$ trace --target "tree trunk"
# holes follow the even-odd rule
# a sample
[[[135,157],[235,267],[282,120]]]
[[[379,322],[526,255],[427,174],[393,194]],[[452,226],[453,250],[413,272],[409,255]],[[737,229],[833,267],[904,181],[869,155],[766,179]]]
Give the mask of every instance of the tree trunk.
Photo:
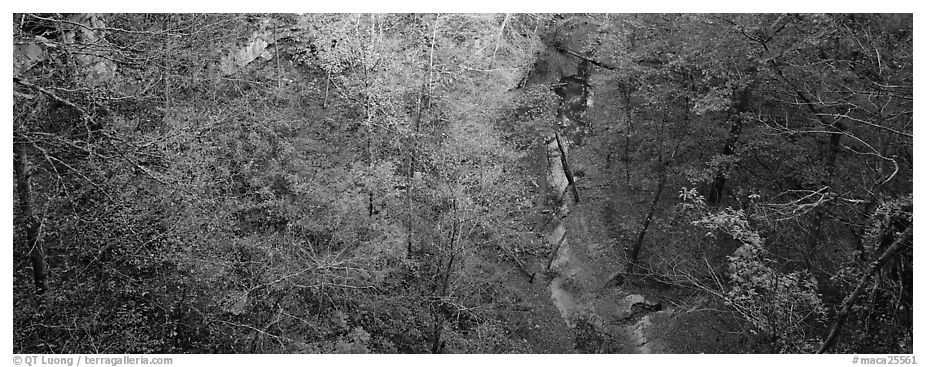
[[[457,253],[457,246],[462,239],[460,238],[462,230],[462,223],[459,219],[457,202],[454,198],[451,203],[454,216],[449,238],[449,258],[444,273],[438,275],[443,275],[440,285],[439,302],[443,302],[444,297],[448,295],[450,287],[450,279]],[[432,353],[437,354],[442,350],[443,344],[441,340],[442,336],[442,329],[446,319],[443,313],[442,304],[438,304],[435,316],[436,320],[432,337]],[[442,268],[442,264],[438,263],[438,269]]]
[[[430,41],[430,46],[428,72],[427,84],[422,86],[422,91],[418,94],[417,111],[414,127],[414,135],[412,139],[412,143],[407,191],[407,207],[408,211],[407,218],[407,251],[409,257],[412,252],[412,243],[411,196],[411,187],[414,175],[414,168],[417,157],[417,143],[420,136],[420,127],[423,108],[430,110],[431,104],[431,96],[433,84],[434,47],[437,34],[440,15],[436,16],[433,26],[433,29]]]
[[[164,111],[160,127],[162,134],[166,134],[169,128],[168,119],[170,115],[172,107],[172,96],[171,92],[172,88],[172,69],[171,36],[165,34],[164,45],[164,67],[161,71],[164,82]],[[171,27],[171,17],[169,14],[163,26],[164,32],[169,32]]]
[[[557,42],[554,46],[557,51],[564,54],[575,57],[592,64],[612,71],[617,69],[615,66],[609,65],[582,54],[573,50],[569,49],[562,45]]]
[[[856,300],[859,298],[865,286],[873,275],[877,273],[886,262],[905,247],[912,242],[912,226],[906,229],[900,237],[893,242],[876,261],[869,266],[868,270],[849,297],[844,300],[839,311],[837,312],[836,319],[830,330],[827,337],[816,353],[824,353],[834,343],[836,338],[844,323],[847,316]]]
[[[407,256],[411,256],[413,247],[412,246],[412,188],[414,181],[415,166],[417,158],[417,143],[421,114],[421,105],[423,96],[419,95],[418,102],[418,111],[414,125],[414,134],[411,139],[409,153],[409,164],[408,175],[406,185],[406,216]]]
[[[646,233],[654,215],[658,203],[664,189],[668,174],[665,169],[659,182],[652,202],[646,217],[643,223],[643,227],[639,233],[636,240],[629,253],[629,258],[630,266],[628,270],[630,272],[635,271]]]
[[[625,134],[624,154],[623,158],[625,171],[625,184],[628,191],[629,192],[632,180],[631,179],[631,175],[632,157],[630,153],[631,145],[631,137],[633,133],[633,125],[631,103],[631,87],[626,82],[622,82],[618,85],[623,102],[623,106],[627,127]]]
[[[748,103],[749,94],[745,92],[740,92],[738,98],[733,114],[734,120],[730,129],[728,137],[721,153],[722,157],[729,157],[734,154],[744,122],[743,118],[736,115],[745,111]],[[720,166],[710,186],[707,202],[712,205],[721,201],[724,188],[727,181],[727,173],[723,166]]]
[[[566,156],[566,152],[564,148],[563,141],[560,137],[559,133],[554,133],[559,151],[564,173],[567,179],[568,185],[572,190],[576,204],[580,202],[573,174],[568,164]]]
[[[717,172],[710,186],[707,204],[717,204],[722,198],[723,191],[727,180],[727,174],[724,167],[719,167]],[[736,120],[731,127],[730,133],[721,154],[724,157],[728,157],[734,154],[736,143],[737,143],[742,126],[742,120]]]
[[[368,212],[370,217],[372,217],[376,214],[374,209],[374,196],[372,192],[368,192]]]
[[[442,347],[441,334],[443,325],[445,321],[444,317],[439,312],[436,317],[437,319],[432,337],[432,343],[431,350],[432,354],[437,354],[441,352]]]
[[[20,216],[25,227],[27,244],[29,247],[29,256],[33,272],[33,277],[37,295],[41,295],[48,289],[47,282],[47,278],[46,265],[43,248],[39,237],[40,231],[40,224],[35,218],[32,207],[32,197],[30,177],[31,175],[28,165],[27,157],[22,144],[14,144],[14,172],[16,179],[16,186],[19,202]]]

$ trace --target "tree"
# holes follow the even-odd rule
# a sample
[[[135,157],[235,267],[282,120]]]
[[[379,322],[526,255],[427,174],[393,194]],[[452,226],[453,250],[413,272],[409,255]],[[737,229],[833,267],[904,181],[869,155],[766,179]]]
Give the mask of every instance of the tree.
[[[549,311],[515,296],[543,286],[534,281],[558,244],[536,240],[549,215],[571,207],[607,217],[593,243],[624,243],[626,254],[603,249],[595,271],[617,263],[622,271],[692,291],[666,293],[640,282],[640,292],[662,294],[680,306],[701,301],[765,352],[908,351],[912,340],[912,23],[909,15],[697,14],[565,15],[489,14],[14,14],[13,75],[14,273],[14,349],[19,352],[258,353],[355,353],[530,352],[540,348],[522,340],[518,316]],[[549,174],[557,195],[544,194],[537,168]],[[606,334],[590,323],[576,330],[580,337]],[[571,337],[531,328],[544,340]]]
[[[777,274],[788,274],[797,263],[809,274],[797,278],[817,282],[807,292],[827,295],[843,292],[842,276],[862,278],[854,269],[867,252],[865,230],[879,201],[901,195],[909,189],[907,155],[901,151],[909,148],[909,95],[900,92],[909,88],[909,61],[905,46],[909,40],[907,18],[893,15],[823,15],[766,14],[708,15],[645,15],[616,17],[600,27],[606,36],[598,62],[622,73],[618,76],[605,71],[604,87],[622,96],[626,121],[611,128],[625,145],[625,157],[635,156],[667,137],[680,136],[674,171],[692,184],[706,188],[705,203],[717,206],[700,214],[709,222],[739,209],[757,233],[769,233],[761,251],[784,261],[763,265]],[[731,259],[742,247],[731,234],[709,242],[694,236],[698,228],[645,230],[658,209],[663,181],[658,180],[657,191],[628,257],[632,262],[641,252],[644,235],[655,232],[665,243],[699,243],[697,252],[706,252],[701,243],[713,249],[702,263],[672,260],[675,247],[653,248],[651,272],[681,273],[688,282],[697,274],[714,284],[713,274],[730,274]],[[806,349],[813,341],[812,324],[801,324],[785,332],[807,336],[793,346],[780,345],[781,350]],[[686,121],[658,130],[647,130],[647,120],[660,115],[671,121]],[[647,168],[638,173],[644,177],[661,170]],[[655,151],[650,162],[660,162],[665,156]],[[768,312],[778,312],[782,306],[772,301]],[[626,166],[625,181],[631,184],[631,166]],[[762,298],[756,295],[751,300],[763,304]],[[663,106],[686,106],[672,110]]]

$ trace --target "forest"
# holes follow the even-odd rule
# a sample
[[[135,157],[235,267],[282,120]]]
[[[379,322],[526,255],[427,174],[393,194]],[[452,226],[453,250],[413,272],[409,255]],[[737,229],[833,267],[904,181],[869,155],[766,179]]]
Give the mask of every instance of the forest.
[[[12,224],[13,353],[558,353],[913,353],[913,15],[907,14],[91,14],[13,14]]]

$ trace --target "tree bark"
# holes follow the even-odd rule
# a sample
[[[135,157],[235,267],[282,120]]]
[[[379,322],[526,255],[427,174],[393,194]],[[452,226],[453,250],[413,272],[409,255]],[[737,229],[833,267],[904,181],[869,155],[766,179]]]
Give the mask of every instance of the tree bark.
[[[588,62],[594,65],[610,70],[616,70],[616,67],[606,64],[577,52],[558,44],[556,44],[555,47],[559,52],[575,57]]]
[[[890,245],[878,259],[869,266],[868,270],[849,297],[844,300],[839,311],[837,312],[836,319],[829,332],[827,337],[816,352],[818,354],[823,353],[833,345],[844,323],[846,318],[852,307],[862,293],[864,288],[874,274],[878,273],[882,266],[892,257],[912,242],[912,226],[906,229],[901,236]]]
[[[654,215],[658,203],[664,189],[668,174],[664,171],[662,176],[659,182],[652,202],[646,217],[643,223],[643,226],[637,237],[637,238],[629,252],[630,270],[631,271],[635,270],[646,233]]]
[[[165,67],[162,71],[162,78],[164,78],[164,98],[165,118],[166,118],[171,109],[171,66],[172,68],[171,59],[171,36],[167,35],[166,34],[164,43]],[[168,15],[163,28],[165,32],[169,32],[171,25],[170,15]]]
[[[710,186],[708,198],[707,200],[708,204],[715,204],[720,202],[727,179],[727,174],[724,167],[720,167],[717,172]],[[739,138],[743,123],[742,119],[738,119],[732,124],[728,138],[721,153],[722,156],[727,157],[731,156],[735,153],[735,148]]]
[[[412,138],[412,147],[410,151],[409,176],[408,178],[407,193],[407,254],[411,257],[412,249],[412,229],[411,208],[412,204],[411,197],[411,191],[414,175],[414,168],[417,157],[417,143],[420,136],[420,127],[423,108],[430,110],[433,79],[434,53],[434,47],[436,40],[440,15],[437,15],[434,21],[430,44],[427,85],[422,85],[422,89],[418,96],[417,107],[417,111],[414,126],[414,134]]]
[[[444,273],[438,275],[443,275],[440,286],[439,301],[442,302],[443,298],[446,297],[450,288],[450,279],[457,253],[457,246],[462,239],[460,238],[462,231],[462,222],[459,218],[459,214],[456,199],[453,199],[451,203],[454,217],[449,238],[449,258]],[[442,329],[446,319],[443,314],[442,305],[438,304],[435,316],[437,321],[434,327],[432,339],[432,353],[436,354],[441,352],[444,343],[442,341]],[[439,262],[438,269],[444,266]]]
[[[432,354],[440,354],[442,345],[441,334],[443,326],[445,322],[444,316],[440,314],[439,310],[436,316],[437,319],[433,333],[432,337],[432,341],[431,350]]]
[[[16,188],[19,201],[20,214],[25,227],[27,244],[29,248],[28,254],[33,271],[33,277],[37,295],[41,295],[48,289],[46,265],[43,248],[39,236],[40,224],[35,217],[32,208],[31,173],[29,169],[27,157],[22,145],[14,143],[14,172],[16,179]]]
[[[631,145],[631,137],[633,134],[634,129],[631,102],[632,102],[631,87],[627,82],[620,82],[618,86],[623,102],[623,109],[625,116],[627,127],[627,129],[624,134],[625,138],[624,147],[624,154],[623,158],[625,171],[625,185],[629,193],[631,185],[631,175],[632,157],[630,153]]]
[[[567,162],[566,153],[564,148],[563,141],[560,137],[559,133],[554,133],[559,151],[564,173],[567,179],[568,185],[572,190],[576,204],[580,202],[573,174]]]
[[[733,91],[737,99],[732,114],[733,120],[728,137],[721,152],[722,157],[729,157],[734,155],[745,120],[739,114],[745,112],[748,106],[749,99],[750,95],[747,90]],[[725,170],[722,165],[718,170],[710,187],[707,202],[712,205],[721,202],[723,191],[728,178]]]
[[[413,248],[412,243],[412,186],[414,182],[415,165],[417,158],[417,143],[421,116],[423,95],[419,94],[417,112],[414,124],[414,134],[411,139],[409,153],[409,164],[408,175],[406,185],[406,216],[407,256],[411,256]]]

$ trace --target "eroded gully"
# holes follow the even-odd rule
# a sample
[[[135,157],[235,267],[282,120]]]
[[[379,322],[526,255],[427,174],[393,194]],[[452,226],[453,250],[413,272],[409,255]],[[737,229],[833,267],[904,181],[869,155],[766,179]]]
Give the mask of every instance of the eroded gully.
[[[561,77],[555,91],[561,98],[556,132],[545,140],[546,166],[546,179],[549,188],[558,199],[550,221],[543,233],[548,246],[555,250],[547,268],[552,277],[549,281],[551,297],[568,327],[575,329],[582,324],[586,327],[591,325],[597,335],[608,342],[602,343],[594,352],[642,353],[665,352],[667,347],[650,338],[653,312],[668,313],[672,310],[661,310],[661,305],[643,295],[629,293],[609,282],[609,274],[620,273],[624,269],[614,269],[618,261],[607,261],[607,256],[601,256],[606,240],[589,234],[589,223],[596,215],[593,206],[582,203],[582,195],[570,166],[570,143],[578,149],[587,131],[583,118],[590,105],[589,80],[591,66],[585,61],[579,63],[575,75]],[[614,264],[602,266],[602,261]]]

